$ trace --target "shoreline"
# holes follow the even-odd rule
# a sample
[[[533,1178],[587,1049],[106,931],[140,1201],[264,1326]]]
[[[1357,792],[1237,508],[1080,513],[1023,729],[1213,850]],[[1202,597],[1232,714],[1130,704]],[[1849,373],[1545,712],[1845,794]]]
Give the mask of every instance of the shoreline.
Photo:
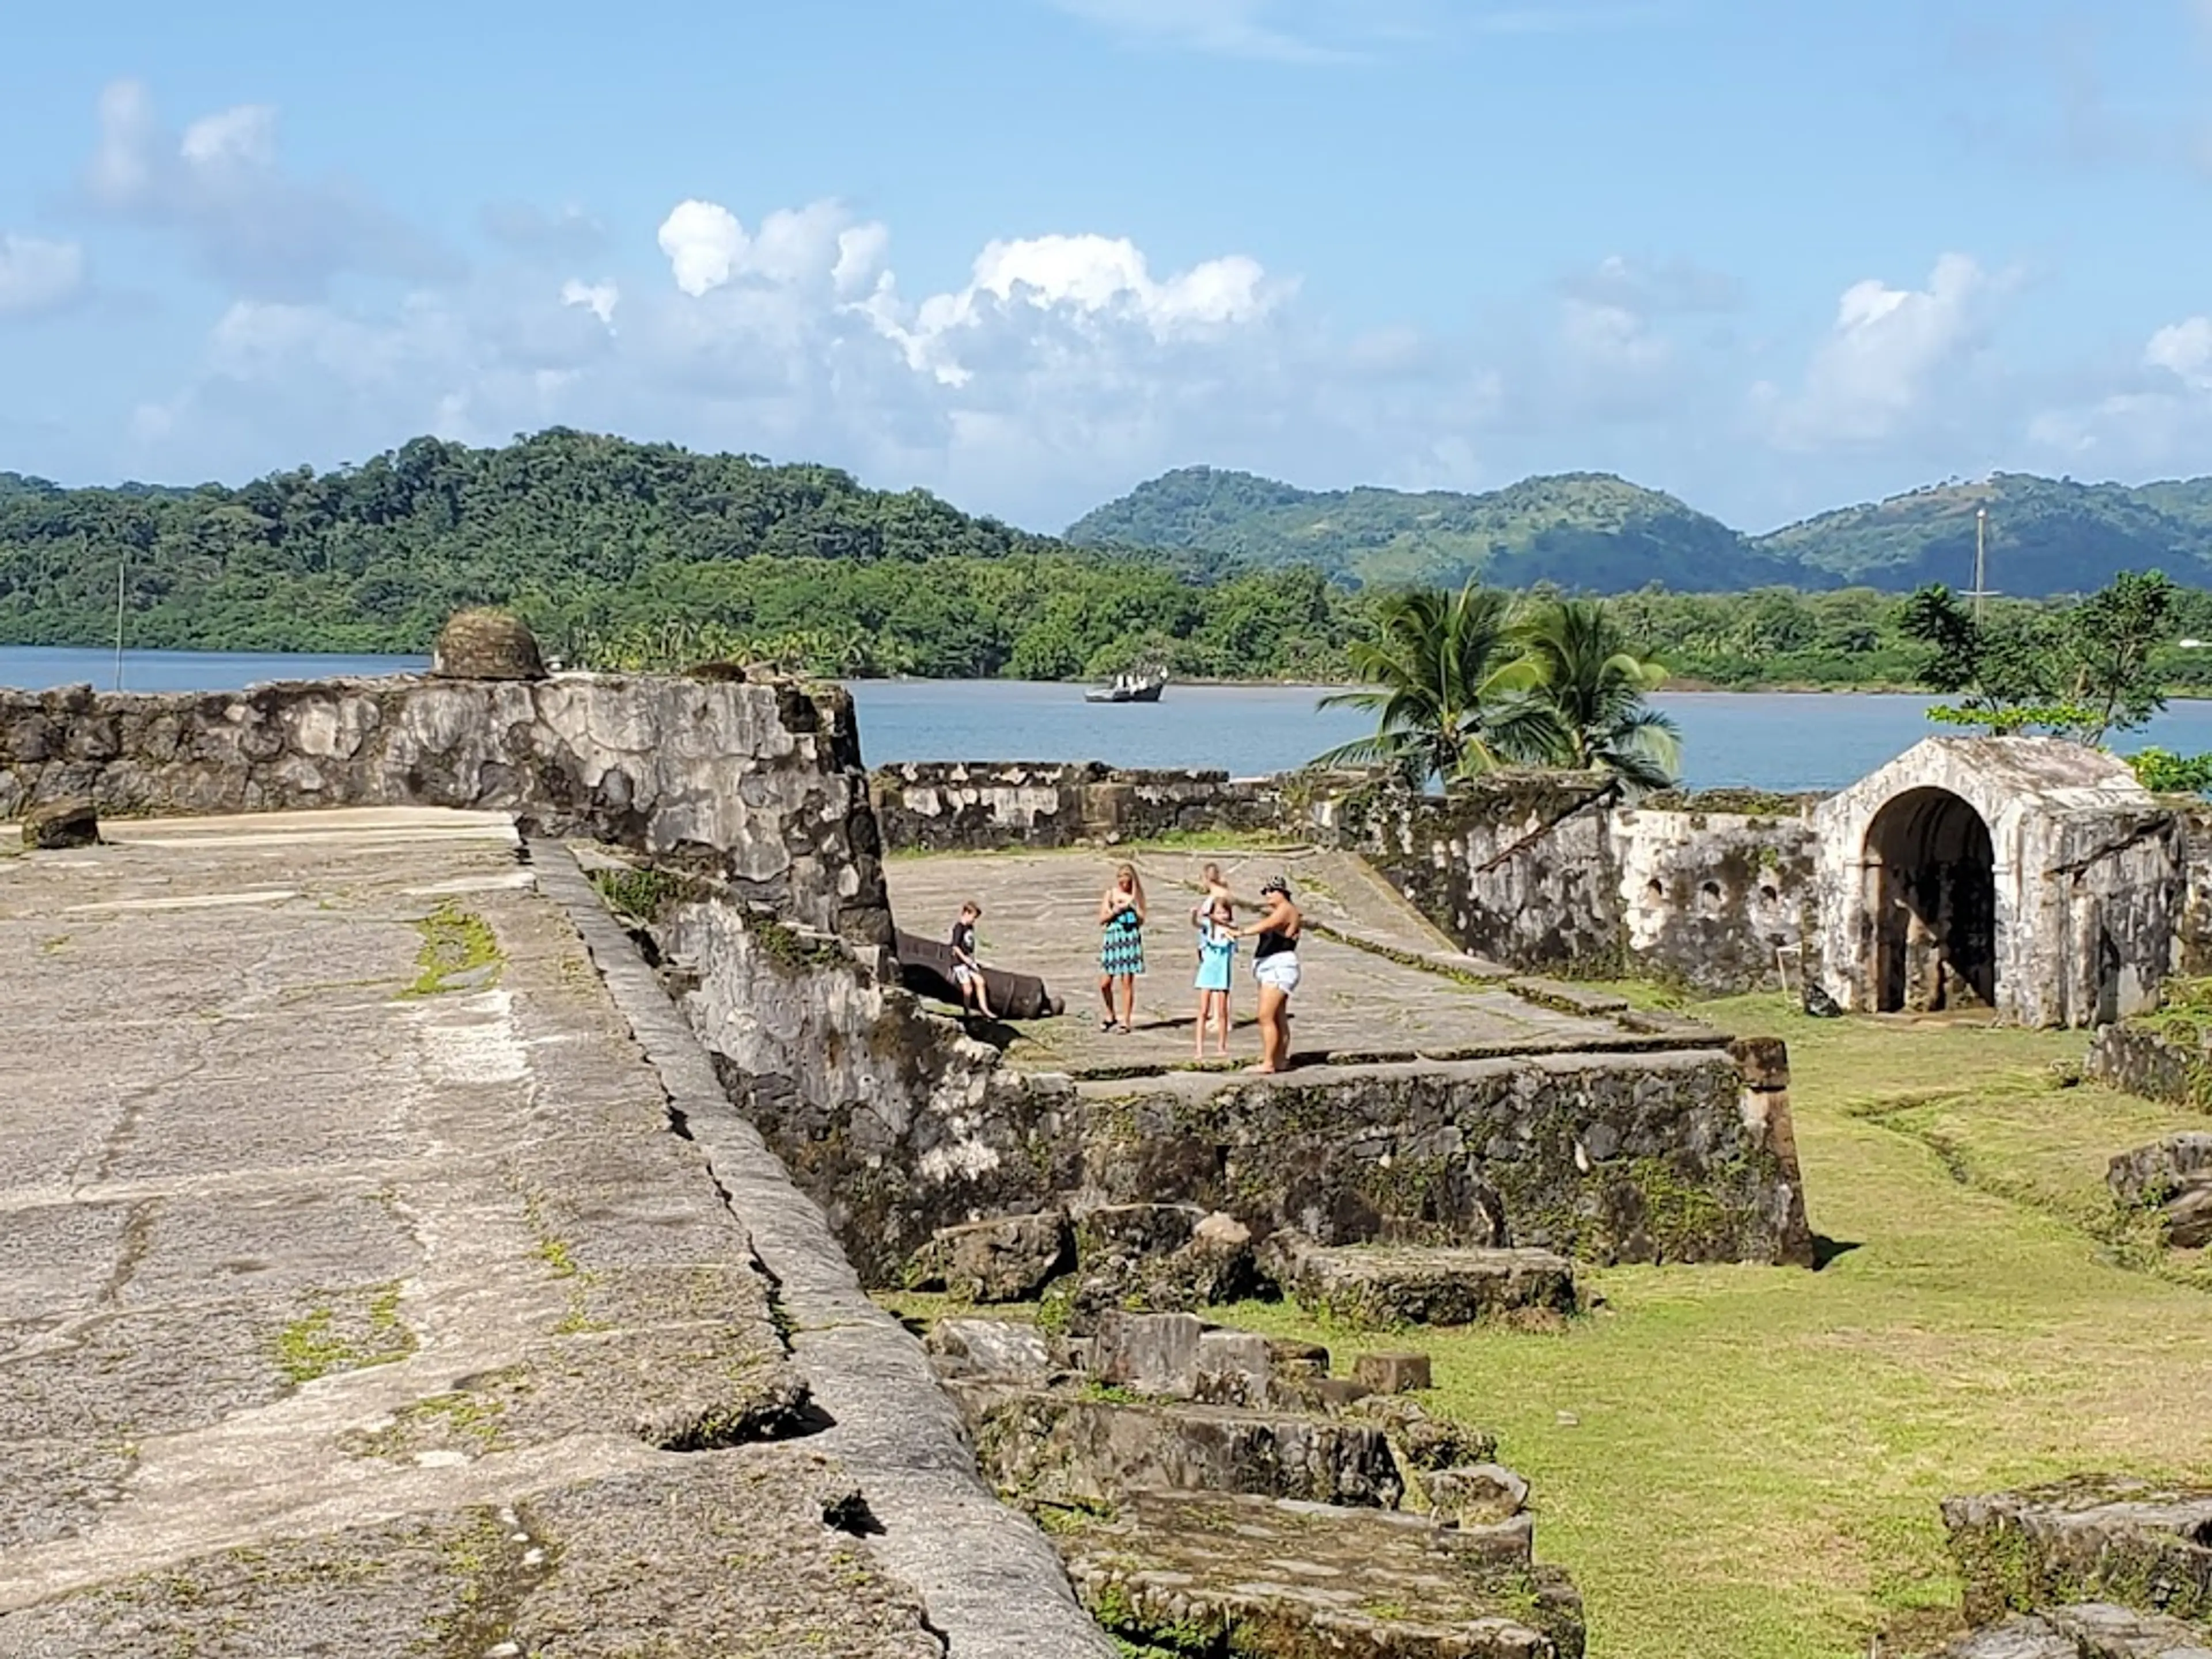
[[[1913,697],[1941,702],[1946,695],[1892,682],[1840,684],[1785,681],[1731,685],[1686,675],[1667,680],[1652,695],[1661,697],[1680,696],[1750,696]],[[273,663],[305,658],[347,659],[362,662],[420,663],[427,661],[427,653],[352,652],[339,650],[273,651],[144,647],[125,648],[124,664],[147,659],[264,659]],[[1356,683],[1258,677],[1195,678],[1170,679],[1168,690],[1304,690],[1321,695],[1359,689]],[[1086,690],[1101,683],[1091,678],[1038,681],[1002,678],[886,675],[853,678],[828,676],[832,683],[848,687],[875,685],[1047,685]],[[111,660],[112,647],[0,644],[0,662],[11,652],[68,653]],[[2168,702],[2193,702],[2212,700],[2212,687],[2168,688],[2163,694]],[[52,690],[74,680],[28,686],[0,682],[4,690]],[[396,667],[388,672],[404,673],[410,669]]]

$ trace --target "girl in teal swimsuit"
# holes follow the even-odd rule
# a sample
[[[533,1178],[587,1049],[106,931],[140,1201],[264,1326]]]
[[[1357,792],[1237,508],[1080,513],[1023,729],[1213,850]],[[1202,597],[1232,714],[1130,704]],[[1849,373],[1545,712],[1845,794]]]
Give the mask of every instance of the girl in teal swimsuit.
[[[1230,1009],[1231,974],[1237,945],[1231,908],[1226,898],[1209,898],[1198,908],[1200,957],[1195,983],[1199,997],[1194,1059],[1203,1060],[1207,1027],[1218,1021],[1219,1057],[1227,1058],[1231,1020]]]

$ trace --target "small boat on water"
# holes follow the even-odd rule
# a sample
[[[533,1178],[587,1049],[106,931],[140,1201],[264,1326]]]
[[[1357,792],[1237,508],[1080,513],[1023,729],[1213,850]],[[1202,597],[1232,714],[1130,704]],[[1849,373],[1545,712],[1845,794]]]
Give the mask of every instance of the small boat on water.
[[[1158,702],[1168,678],[1164,670],[1143,670],[1118,675],[1110,684],[1085,691],[1085,702],[1095,703]]]

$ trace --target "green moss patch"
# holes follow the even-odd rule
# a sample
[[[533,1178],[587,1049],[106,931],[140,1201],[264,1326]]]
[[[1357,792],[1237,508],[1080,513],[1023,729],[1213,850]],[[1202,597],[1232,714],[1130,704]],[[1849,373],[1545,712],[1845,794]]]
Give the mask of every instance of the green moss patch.
[[[416,957],[417,975],[403,994],[411,997],[428,997],[456,989],[479,989],[495,983],[505,961],[492,928],[483,918],[448,902],[441,903],[429,915],[416,924],[424,940]]]

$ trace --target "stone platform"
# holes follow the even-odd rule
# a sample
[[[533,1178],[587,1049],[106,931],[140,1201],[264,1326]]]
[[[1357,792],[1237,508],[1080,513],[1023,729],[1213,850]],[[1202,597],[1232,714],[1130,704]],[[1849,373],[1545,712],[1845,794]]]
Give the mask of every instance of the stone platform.
[[[1195,1017],[1195,943],[1189,914],[1200,896],[1200,871],[1216,861],[1237,902],[1238,926],[1257,918],[1258,887],[1275,874],[1287,875],[1310,927],[1300,946],[1304,980],[1292,1001],[1293,1058],[1352,1063],[1716,1042],[1718,1034],[1686,1021],[1654,1020],[1632,1031],[1607,1013],[1548,1005],[1516,990],[1510,970],[1457,951],[1357,857],[1335,851],[1139,851],[1129,854],[1147,890],[1146,973],[1139,979],[1131,1033],[1101,1031],[1096,908],[1121,858],[1101,851],[899,856],[884,867],[899,927],[934,938],[947,931],[966,898],[983,904],[978,947],[987,964],[1041,975],[1066,1006],[1064,1016],[1016,1026],[1008,1059],[1024,1068],[1105,1078],[1192,1065]],[[1240,1065],[1259,1057],[1249,940],[1242,942],[1232,992],[1232,1058]]]
[[[0,1160],[0,1654],[77,1655],[726,1652],[1008,1658],[1030,1653],[1109,1654],[1035,1528],[993,1501],[966,1462],[957,1419],[913,1340],[866,1302],[822,1219],[719,1095],[705,1058],[558,847],[520,848],[505,817],[404,810],[106,824],[110,846],[0,858],[0,980],[9,992]]]

